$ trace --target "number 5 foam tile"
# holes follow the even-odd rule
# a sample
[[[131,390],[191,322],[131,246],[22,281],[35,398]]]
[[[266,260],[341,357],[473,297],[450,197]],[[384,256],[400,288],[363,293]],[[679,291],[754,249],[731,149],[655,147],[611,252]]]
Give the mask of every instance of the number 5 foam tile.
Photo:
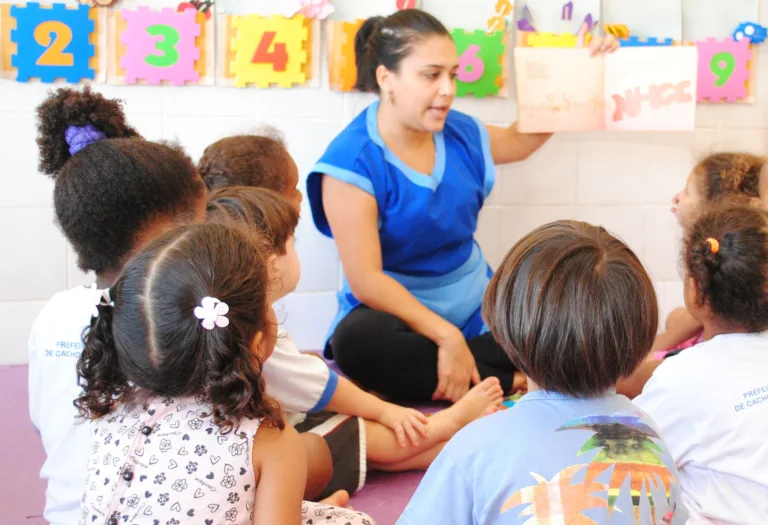
[[[752,52],[749,42],[745,40],[737,42],[731,38],[721,40],[711,39],[696,42],[698,53],[698,71],[697,102],[705,100],[712,102],[737,102],[748,98],[749,94],[750,68]]]
[[[0,23],[2,27],[2,56],[0,60],[3,78],[15,79],[21,82],[37,79],[48,84],[58,81],[73,83],[96,80],[99,63],[96,51],[96,42],[98,38],[96,10],[84,5],[70,8],[62,4],[44,7],[37,3],[29,3],[24,6],[3,4],[0,8]]]

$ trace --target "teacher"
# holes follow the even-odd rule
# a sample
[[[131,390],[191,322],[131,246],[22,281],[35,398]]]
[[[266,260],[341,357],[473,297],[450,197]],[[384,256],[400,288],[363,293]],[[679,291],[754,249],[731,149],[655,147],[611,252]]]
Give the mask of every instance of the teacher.
[[[321,233],[335,240],[346,277],[338,297],[340,309],[330,328],[325,355],[334,358],[342,371],[365,388],[394,399],[411,400],[443,399],[455,402],[482,378],[496,376],[507,394],[525,386],[525,377],[513,367],[482,321],[481,303],[492,272],[474,238],[479,213],[495,182],[495,165],[524,160],[544,144],[550,134],[520,134],[515,123],[508,129],[490,126],[450,108],[456,94],[457,50],[447,29],[433,15],[413,9],[368,19],[356,34],[357,90],[380,94],[380,99],[369,106],[334,139],[308,177],[307,188],[314,223]],[[617,40],[594,37],[590,47],[594,53],[618,48]]]

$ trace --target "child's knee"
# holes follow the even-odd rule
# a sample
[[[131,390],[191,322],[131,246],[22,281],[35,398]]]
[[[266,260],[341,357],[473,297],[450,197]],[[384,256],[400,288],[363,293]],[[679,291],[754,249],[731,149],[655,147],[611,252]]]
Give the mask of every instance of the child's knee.
[[[333,475],[333,463],[331,454],[329,448],[325,439],[318,435],[313,433],[308,432],[300,434],[303,441],[308,463],[307,482],[305,492],[305,499],[311,500],[315,498],[323,491],[330,481]]]
[[[679,307],[674,309],[673,309],[667,317],[665,326],[665,330],[670,330],[670,328],[680,323],[686,315],[687,311],[685,307]]]

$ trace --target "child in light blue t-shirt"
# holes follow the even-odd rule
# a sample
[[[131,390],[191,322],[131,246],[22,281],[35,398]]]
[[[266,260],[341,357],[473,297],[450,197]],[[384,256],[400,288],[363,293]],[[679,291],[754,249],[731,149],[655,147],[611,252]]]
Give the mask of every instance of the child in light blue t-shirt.
[[[457,434],[435,460],[397,525],[419,525],[423,523],[531,525],[541,524],[598,525],[685,524],[688,514],[681,502],[678,475],[669,451],[649,417],[613,388],[619,379],[630,375],[647,355],[657,330],[658,308],[652,283],[637,257],[626,245],[601,228],[575,221],[560,221],[540,227],[519,241],[506,257],[490,283],[483,306],[485,321],[516,367],[527,374],[530,391],[513,408],[478,420]]]

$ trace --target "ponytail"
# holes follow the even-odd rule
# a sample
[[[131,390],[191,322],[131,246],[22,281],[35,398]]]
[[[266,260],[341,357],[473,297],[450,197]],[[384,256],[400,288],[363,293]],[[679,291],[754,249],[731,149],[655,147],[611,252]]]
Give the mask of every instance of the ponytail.
[[[86,328],[83,335],[84,349],[77,363],[78,383],[83,389],[82,394],[73,403],[79,411],[81,418],[96,419],[110,413],[116,405],[123,401],[130,389],[127,381],[119,366],[119,362],[112,329],[114,314],[114,305],[109,298],[110,292],[106,291],[102,300],[96,307],[96,316],[92,317],[90,327]]]
[[[406,9],[395,13],[385,18],[378,16],[367,19],[357,32],[355,39],[355,55],[357,70],[357,80],[354,88],[363,92],[380,93],[376,72],[380,65],[391,71],[397,71],[401,61],[410,54],[414,43],[429,36],[444,36],[450,38],[450,34],[443,24],[430,14],[418,9]]]

